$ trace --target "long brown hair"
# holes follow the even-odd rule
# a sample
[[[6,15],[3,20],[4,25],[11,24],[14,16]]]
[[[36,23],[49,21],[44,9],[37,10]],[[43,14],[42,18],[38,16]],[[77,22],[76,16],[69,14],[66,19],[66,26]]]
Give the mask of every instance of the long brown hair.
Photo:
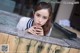
[[[51,27],[51,22],[52,18],[51,20],[52,14],[52,7],[50,3],[42,2],[39,3],[35,6],[33,10],[34,12],[34,13],[39,10],[44,9],[48,9],[49,13],[49,18],[47,22],[46,21],[45,25],[42,26],[44,31],[44,35],[46,35],[49,31]]]

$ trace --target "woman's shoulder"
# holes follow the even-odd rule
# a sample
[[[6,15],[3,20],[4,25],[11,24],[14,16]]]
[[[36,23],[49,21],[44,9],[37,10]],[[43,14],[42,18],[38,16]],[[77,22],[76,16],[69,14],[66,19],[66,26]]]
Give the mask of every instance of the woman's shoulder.
[[[17,29],[20,30],[25,30],[26,29],[26,25],[29,19],[32,19],[29,17],[21,17],[17,25]]]
[[[21,17],[20,20],[25,21],[26,19],[26,21],[32,18],[28,17]]]

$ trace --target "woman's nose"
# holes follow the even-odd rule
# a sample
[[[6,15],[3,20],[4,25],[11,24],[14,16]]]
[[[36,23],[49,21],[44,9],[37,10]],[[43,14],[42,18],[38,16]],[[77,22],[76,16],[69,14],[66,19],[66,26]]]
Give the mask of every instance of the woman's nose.
[[[39,18],[39,22],[41,22],[42,18]]]

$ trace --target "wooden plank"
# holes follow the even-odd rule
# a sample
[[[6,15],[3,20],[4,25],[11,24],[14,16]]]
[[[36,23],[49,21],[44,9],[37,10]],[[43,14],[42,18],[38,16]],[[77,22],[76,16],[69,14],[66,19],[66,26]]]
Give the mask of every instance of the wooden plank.
[[[61,53],[69,53],[70,48],[65,47],[61,47]]]
[[[61,46],[57,46],[54,51],[53,53],[61,53]]]
[[[69,52],[70,53],[79,53],[79,50],[74,48],[71,48]]]
[[[53,53],[58,45],[53,45],[52,43],[49,53]]]
[[[34,53],[34,49],[37,43],[37,41],[35,40],[31,40],[29,51],[29,53]]]
[[[30,41],[32,40],[28,39],[20,38],[19,45],[18,46],[17,53],[27,53],[30,47]]]
[[[41,51],[41,46],[42,46],[40,41],[39,40],[35,46],[34,51],[34,53],[40,53]]]
[[[4,33],[1,33],[0,31],[0,46],[2,44],[6,44],[8,39],[8,34]]]
[[[4,33],[1,33],[0,31],[0,50],[1,52],[0,53],[3,53],[2,49],[3,47],[2,46],[6,45],[8,38],[8,34]],[[8,51],[7,50],[7,52],[8,52]]]
[[[51,45],[52,44],[46,43],[42,43],[43,47],[41,53],[49,53]]]
[[[13,36],[14,35],[9,35],[9,37],[7,43],[9,46],[9,52],[7,53],[16,53],[17,48],[19,41],[19,37]]]
[[[79,48],[79,53],[80,53],[80,49]]]

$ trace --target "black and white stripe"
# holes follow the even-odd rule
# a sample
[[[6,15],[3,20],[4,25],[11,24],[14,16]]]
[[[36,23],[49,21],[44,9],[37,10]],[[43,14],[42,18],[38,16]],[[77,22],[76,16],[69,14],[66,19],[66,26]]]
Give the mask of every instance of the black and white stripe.
[[[27,21],[26,29],[30,28],[33,24],[33,19],[29,19],[28,23]]]

